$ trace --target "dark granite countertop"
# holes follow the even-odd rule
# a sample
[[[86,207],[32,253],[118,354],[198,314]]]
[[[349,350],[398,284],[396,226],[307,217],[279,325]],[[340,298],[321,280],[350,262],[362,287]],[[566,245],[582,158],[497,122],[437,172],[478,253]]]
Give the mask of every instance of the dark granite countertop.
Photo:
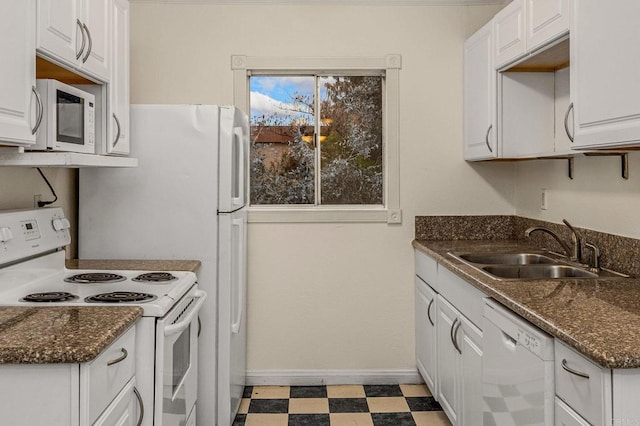
[[[99,307],[0,307],[0,363],[9,364],[79,363],[91,361],[137,321],[144,311],[139,307]]]
[[[107,270],[136,270],[159,271],[185,271],[196,272],[202,263],[198,260],[110,260],[88,259],[75,259],[66,261],[67,269],[84,269]]]
[[[416,249],[428,255],[460,277],[543,330],[558,338],[602,366],[610,368],[640,368],[640,278],[605,279],[565,279],[522,281],[499,281],[490,278],[446,253],[453,251],[481,251],[504,252],[522,249],[539,250],[522,240],[450,240],[446,241],[414,240],[413,245]]]

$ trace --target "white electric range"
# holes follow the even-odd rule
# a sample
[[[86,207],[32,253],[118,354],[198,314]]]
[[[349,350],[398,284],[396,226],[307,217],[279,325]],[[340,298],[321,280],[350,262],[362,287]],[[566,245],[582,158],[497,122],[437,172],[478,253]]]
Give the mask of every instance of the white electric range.
[[[143,308],[143,316],[136,324],[136,387],[140,393],[145,415],[139,425],[148,426],[172,426],[195,425],[195,407],[197,395],[197,348],[200,325],[197,314],[206,298],[206,293],[198,288],[195,273],[186,271],[121,271],[71,270],[65,269],[65,254],[63,247],[70,243],[69,222],[59,207],[34,210],[8,211],[0,212],[0,306],[80,306],[133,305]]]

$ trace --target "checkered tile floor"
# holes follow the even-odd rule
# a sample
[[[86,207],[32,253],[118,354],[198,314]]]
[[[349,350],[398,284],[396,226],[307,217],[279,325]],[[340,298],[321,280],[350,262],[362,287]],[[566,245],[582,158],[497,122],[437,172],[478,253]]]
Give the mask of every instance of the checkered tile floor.
[[[338,385],[334,386],[258,386],[245,388],[244,397],[233,426],[445,426],[450,425],[440,406],[431,395],[427,387],[422,385]]]

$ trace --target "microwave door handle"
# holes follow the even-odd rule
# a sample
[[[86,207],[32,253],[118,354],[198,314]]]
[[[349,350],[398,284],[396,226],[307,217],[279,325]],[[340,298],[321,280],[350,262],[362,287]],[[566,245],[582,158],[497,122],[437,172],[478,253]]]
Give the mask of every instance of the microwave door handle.
[[[196,303],[184,318],[180,321],[174,324],[169,325],[164,328],[164,335],[167,336],[178,333],[182,331],[188,327],[195,317],[206,299],[207,295],[205,291],[199,290],[195,293],[195,297],[199,300]]]
[[[37,118],[36,119],[36,123],[33,129],[32,130],[32,134],[36,134],[41,124],[43,117],[44,109],[41,98],[35,86],[32,86],[32,91],[35,95],[37,103],[36,114]]]

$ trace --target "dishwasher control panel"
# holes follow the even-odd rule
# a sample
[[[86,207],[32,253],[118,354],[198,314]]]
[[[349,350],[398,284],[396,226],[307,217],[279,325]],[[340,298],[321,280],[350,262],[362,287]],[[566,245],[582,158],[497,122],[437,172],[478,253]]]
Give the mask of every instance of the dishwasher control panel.
[[[518,328],[517,333],[517,340],[519,344],[526,348],[533,353],[540,356],[541,347],[541,343],[539,338],[535,335],[521,328]]]

